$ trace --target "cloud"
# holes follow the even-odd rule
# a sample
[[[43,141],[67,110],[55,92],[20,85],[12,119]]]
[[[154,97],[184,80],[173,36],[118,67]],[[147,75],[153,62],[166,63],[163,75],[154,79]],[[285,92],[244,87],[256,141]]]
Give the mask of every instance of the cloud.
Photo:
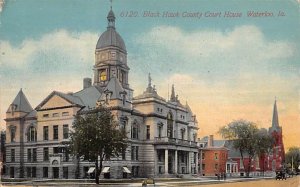
[[[65,30],[59,30],[44,35],[39,39],[36,40],[30,39],[25,40],[20,44],[16,46],[7,41],[0,41],[0,63],[2,67],[10,67],[14,68],[19,69],[23,68],[36,61],[41,64],[46,62],[53,63],[58,60],[62,61],[63,60],[74,65],[78,63],[83,63],[85,64],[93,62],[94,58],[93,52],[95,48],[96,42],[98,37],[97,34],[88,32],[78,33],[72,33]]]
[[[0,40],[0,63],[1,67],[0,72],[1,81],[0,90],[0,107],[1,119],[5,119],[5,113],[7,108],[18,92],[21,87],[25,93],[33,107],[37,106],[44,98],[54,90],[66,92],[72,91],[74,92],[80,90],[82,86],[82,81],[83,77],[92,77],[93,74],[92,69],[94,62],[94,51],[98,37],[96,33],[86,32],[76,33],[63,30],[58,30],[51,33],[44,34],[41,38],[35,39],[27,39],[18,45],[14,45],[7,41]],[[1,120],[1,124],[3,124],[4,120]]]
[[[289,59],[294,57],[296,53],[295,44],[283,40],[271,41],[266,38],[263,33],[258,27],[251,25],[247,25],[236,27],[231,30],[222,31],[214,30],[203,30],[189,31],[176,27],[163,25],[155,27],[148,32],[138,35],[135,39],[135,43],[139,47],[135,55],[131,55],[130,58],[133,64],[137,65],[139,69],[143,70],[142,66],[146,66],[148,71],[156,71],[158,68],[162,75],[166,73],[172,74],[175,73],[194,73],[201,74],[202,79],[211,76],[211,81],[227,78],[237,78],[241,73],[265,72],[269,72],[271,68],[278,72],[278,67],[285,69]],[[292,66],[299,66],[299,64],[289,64]]]

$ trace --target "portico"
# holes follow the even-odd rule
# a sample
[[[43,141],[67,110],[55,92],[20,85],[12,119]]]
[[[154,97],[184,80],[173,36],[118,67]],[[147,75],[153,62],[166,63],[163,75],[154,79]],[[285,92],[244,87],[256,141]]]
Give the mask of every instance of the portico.
[[[161,149],[159,148],[155,150],[157,155],[155,159],[157,164],[155,170],[157,174],[162,175],[167,175],[188,174],[197,174],[197,170],[196,167],[198,164],[198,155],[195,148],[195,150],[187,150],[184,148],[169,148]]]

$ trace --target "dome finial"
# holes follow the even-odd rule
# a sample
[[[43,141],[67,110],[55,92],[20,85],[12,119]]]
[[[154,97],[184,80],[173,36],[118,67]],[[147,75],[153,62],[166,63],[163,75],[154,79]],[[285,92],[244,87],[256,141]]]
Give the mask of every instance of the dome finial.
[[[108,28],[115,28],[115,16],[112,10],[112,0],[110,0],[111,3],[110,10],[107,17],[108,23]]]
[[[148,73],[148,87],[151,87],[152,86],[151,83],[152,80],[151,75],[152,74]]]

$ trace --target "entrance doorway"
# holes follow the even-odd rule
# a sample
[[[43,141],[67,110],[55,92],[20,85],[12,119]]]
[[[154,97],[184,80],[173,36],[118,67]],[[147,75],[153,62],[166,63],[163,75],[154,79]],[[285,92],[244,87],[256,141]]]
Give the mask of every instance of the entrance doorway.
[[[56,178],[54,179],[59,178],[59,167],[53,167],[53,178]]]

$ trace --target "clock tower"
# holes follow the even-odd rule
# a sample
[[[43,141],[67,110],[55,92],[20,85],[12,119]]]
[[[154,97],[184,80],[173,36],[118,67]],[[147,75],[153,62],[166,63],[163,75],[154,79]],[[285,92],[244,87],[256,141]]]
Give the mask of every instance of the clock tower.
[[[98,40],[96,47],[95,54],[94,77],[94,85],[102,87],[106,87],[108,83],[112,78],[116,78],[120,83],[124,89],[129,89],[128,78],[129,67],[127,65],[127,53],[125,44],[122,38],[116,30],[115,25],[115,20],[116,20],[112,7],[108,14],[107,19],[108,23],[107,30],[102,34]]]

